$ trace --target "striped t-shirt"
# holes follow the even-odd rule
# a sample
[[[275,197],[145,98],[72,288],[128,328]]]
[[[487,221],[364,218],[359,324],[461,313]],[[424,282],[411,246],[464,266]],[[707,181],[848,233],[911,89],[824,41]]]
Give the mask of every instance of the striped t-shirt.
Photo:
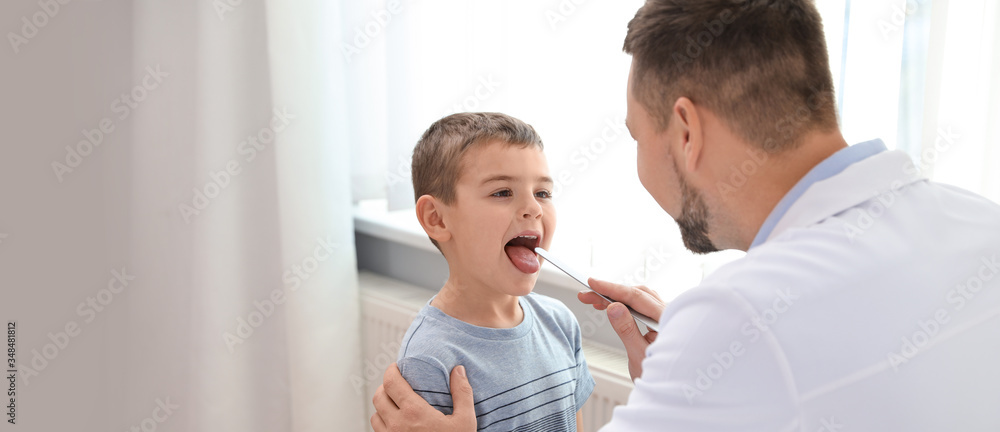
[[[583,355],[580,328],[575,318],[565,305],[548,297],[532,293],[518,299],[525,315],[522,323],[513,328],[497,329],[474,326],[449,316],[428,303],[420,312],[404,336],[397,364],[403,376],[414,390],[432,405],[445,414],[451,414],[452,410],[449,382],[451,370],[458,365],[463,365],[473,389],[478,431],[577,431],[576,412],[581,409],[595,385]]]

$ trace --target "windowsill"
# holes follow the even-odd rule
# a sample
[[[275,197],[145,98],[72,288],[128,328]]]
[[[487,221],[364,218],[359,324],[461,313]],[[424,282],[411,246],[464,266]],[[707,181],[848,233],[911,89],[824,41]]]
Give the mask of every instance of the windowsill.
[[[354,207],[354,222],[356,231],[374,237],[401,244],[432,253],[439,253],[430,241],[415,217],[412,209],[392,211],[386,211],[386,206],[384,201],[361,202]],[[584,289],[582,285],[552,266],[541,266],[538,281],[571,291],[575,293]]]

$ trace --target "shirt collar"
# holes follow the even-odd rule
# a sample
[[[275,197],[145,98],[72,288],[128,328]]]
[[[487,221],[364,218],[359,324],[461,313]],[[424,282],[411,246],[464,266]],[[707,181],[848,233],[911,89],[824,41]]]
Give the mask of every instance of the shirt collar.
[[[811,186],[815,183],[829,178],[840,173],[850,165],[887,150],[883,142],[879,139],[873,140],[853,145],[838,151],[812,168],[806,175],[795,184],[778,203],[765,220],[751,244],[750,249],[764,243],[779,222],[788,210],[805,192]]]

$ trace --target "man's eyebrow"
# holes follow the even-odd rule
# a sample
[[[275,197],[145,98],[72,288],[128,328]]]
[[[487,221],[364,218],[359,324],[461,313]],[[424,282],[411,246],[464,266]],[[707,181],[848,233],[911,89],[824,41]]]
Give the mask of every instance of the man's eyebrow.
[[[519,179],[512,176],[499,174],[501,175],[497,175],[489,176],[480,183],[484,185],[492,182],[509,181],[516,181]],[[552,178],[548,176],[540,176],[537,180],[542,183],[555,184]]]

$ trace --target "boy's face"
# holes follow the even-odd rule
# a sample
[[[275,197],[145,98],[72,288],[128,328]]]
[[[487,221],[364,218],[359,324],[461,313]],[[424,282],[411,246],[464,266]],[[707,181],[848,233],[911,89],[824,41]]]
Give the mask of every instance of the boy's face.
[[[448,247],[450,272],[461,282],[487,288],[508,295],[523,296],[531,292],[536,281],[541,259],[533,252],[536,245],[548,249],[555,229],[556,219],[551,194],[553,185],[543,151],[534,146],[524,147],[497,142],[481,144],[463,155],[461,171],[456,187],[456,200],[443,211],[444,224],[452,235]]]

